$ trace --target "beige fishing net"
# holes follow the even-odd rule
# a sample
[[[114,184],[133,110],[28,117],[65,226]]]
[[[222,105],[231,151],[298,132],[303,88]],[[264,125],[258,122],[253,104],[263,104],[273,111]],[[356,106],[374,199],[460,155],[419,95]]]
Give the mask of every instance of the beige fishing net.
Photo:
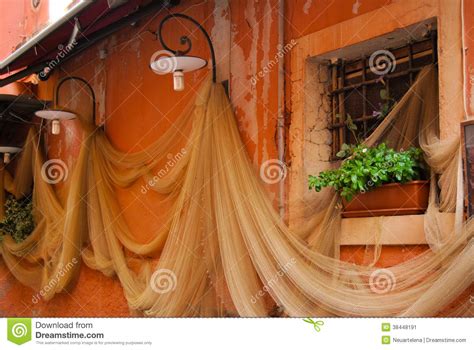
[[[33,186],[34,215],[37,229],[24,241],[18,244],[6,235],[0,246],[2,256],[11,273],[21,282],[41,292],[46,301],[70,286],[79,268],[81,259],[90,267],[119,279],[131,309],[149,316],[263,316],[274,314],[294,316],[321,315],[356,316],[435,316],[471,286],[473,269],[473,224],[469,221],[446,230],[439,223],[439,216],[455,210],[462,219],[462,203],[456,190],[459,186],[459,140],[440,141],[438,129],[436,68],[424,68],[408,92],[367,141],[368,145],[385,140],[397,149],[419,144],[423,148],[432,173],[430,205],[425,219],[426,235],[432,249],[406,262],[386,269],[344,263],[337,258],[340,217],[336,197],[327,203],[325,212],[315,213],[318,225],[307,239],[289,229],[275,211],[247,155],[239,134],[232,108],[222,86],[206,81],[199,90],[195,101],[169,131],[144,151],[132,154],[116,151],[101,128],[97,130],[88,116],[80,117],[85,133],[82,148],[73,173],[66,204],[63,208],[51,186],[41,175],[43,160],[35,130],[30,132],[13,179],[6,171],[1,178],[7,191],[20,198]],[[137,241],[124,219],[116,194],[117,188],[127,188],[137,181],[145,181],[148,190],[159,192],[167,203],[166,222],[147,244]],[[169,160],[168,154],[182,154],[163,176],[155,176]],[[379,278],[389,278],[391,286],[382,293],[372,287]],[[460,301],[457,312],[466,314],[468,301]]]

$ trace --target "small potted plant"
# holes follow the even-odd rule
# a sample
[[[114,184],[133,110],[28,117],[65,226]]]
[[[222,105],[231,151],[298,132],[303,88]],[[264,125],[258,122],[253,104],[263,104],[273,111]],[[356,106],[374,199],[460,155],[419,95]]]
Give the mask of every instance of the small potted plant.
[[[375,147],[367,147],[363,145],[353,146],[346,145],[343,150],[346,157],[338,169],[323,171],[317,176],[309,175],[309,188],[318,191],[325,187],[333,187],[342,197],[343,210],[342,217],[351,217],[382,216],[420,214],[425,212],[428,204],[429,188],[429,182],[424,180],[425,170],[421,149],[413,148],[403,151],[395,151],[383,143]]]
[[[0,222],[0,242],[5,235],[10,235],[14,241],[18,243],[23,241],[32,233],[35,227],[33,215],[33,205],[31,195],[17,200],[13,195],[9,194],[5,202],[5,217]]]

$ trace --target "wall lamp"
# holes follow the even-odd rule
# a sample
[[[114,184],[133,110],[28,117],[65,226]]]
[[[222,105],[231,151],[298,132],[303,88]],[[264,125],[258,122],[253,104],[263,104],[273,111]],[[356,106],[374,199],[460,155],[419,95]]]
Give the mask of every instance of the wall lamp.
[[[0,154],[3,154],[3,163],[6,164],[10,163],[12,153],[13,154],[15,154],[21,151],[21,148],[17,147],[5,146],[0,146]]]
[[[194,71],[203,68],[207,65],[207,60],[200,57],[187,55],[192,50],[192,40],[186,35],[180,37],[180,44],[186,47],[181,50],[175,50],[169,47],[165,42],[163,38],[162,32],[164,24],[171,19],[181,18],[189,21],[195,25],[204,35],[209,46],[212,64],[212,70],[213,82],[216,83],[216,64],[214,48],[210,37],[202,25],[193,18],[183,14],[176,13],[164,17],[160,24],[157,32],[155,33],[159,39],[162,46],[167,52],[172,54],[164,55],[160,57],[152,56],[150,64],[150,68],[156,73],[161,75],[169,73],[173,73],[174,91],[184,91],[184,73]]]
[[[72,112],[63,109],[59,107],[59,92],[60,88],[66,81],[71,80],[77,80],[83,83],[90,91],[91,96],[92,100],[92,117],[95,122],[95,108],[96,100],[94,91],[90,84],[84,79],[79,77],[75,77],[71,76],[62,79],[57,85],[55,91],[54,106],[55,104],[56,108],[37,111],[36,110],[35,115],[39,117],[47,120],[51,120],[51,133],[54,135],[60,135],[60,120],[68,120],[76,118],[76,114]]]

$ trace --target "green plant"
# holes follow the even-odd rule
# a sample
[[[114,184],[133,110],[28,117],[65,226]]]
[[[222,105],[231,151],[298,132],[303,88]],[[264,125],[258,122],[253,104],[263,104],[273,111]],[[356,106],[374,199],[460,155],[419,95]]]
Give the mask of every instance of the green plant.
[[[314,189],[318,192],[325,187],[333,187],[344,198],[349,201],[355,195],[359,193],[364,192],[387,183],[403,183],[422,178],[424,166],[421,149],[412,147],[408,150],[398,152],[390,148],[384,143],[374,147],[367,147],[363,145],[354,146],[350,146],[350,156],[342,162],[341,166],[337,169],[320,172],[318,176],[309,175],[309,188]]]
[[[347,128],[352,134],[357,143],[360,143],[360,139],[357,133],[358,128],[356,124],[354,122],[350,114],[347,113],[345,118],[344,123]],[[346,144],[347,143],[343,143],[340,150],[336,155],[336,156],[340,158],[344,158],[351,154],[352,150],[355,146]],[[342,115],[338,114],[335,116],[340,119]]]
[[[357,143],[360,143],[360,140],[358,135],[356,132],[358,129],[357,125],[354,122],[350,114],[348,113],[347,113],[345,118],[344,123],[348,129],[353,135],[353,136]],[[336,117],[340,119],[341,117],[341,115],[340,114],[336,114]]]
[[[23,241],[33,231],[35,226],[32,211],[32,202],[31,197],[26,197],[19,200],[9,194],[5,202],[5,215],[4,219],[0,221],[0,231],[2,235],[9,235],[17,242]]]
[[[379,103],[379,110],[377,111],[373,111],[373,116],[377,117],[378,119],[382,119],[386,117],[395,105],[396,104],[396,100],[390,97],[389,92],[385,89],[381,89],[380,92],[380,98],[382,99],[383,103]]]
[[[390,112],[396,104],[396,100],[389,96],[388,90],[382,88],[379,93],[380,93],[380,97],[383,103],[379,103],[379,110],[373,111],[372,115],[378,119],[384,119]],[[358,129],[357,125],[354,122],[350,114],[348,112],[345,117],[344,123],[347,128],[351,133],[357,145],[361,143],[361,135],[357,133]],[[356,146],[343,143],[339,152],[335,155],[340,158],[346,158],[352,154],[353,150]],[[369,133],[379,124],[374,124],[368,131]],[[337,113],[336,117],[341,119],[341,115]]]

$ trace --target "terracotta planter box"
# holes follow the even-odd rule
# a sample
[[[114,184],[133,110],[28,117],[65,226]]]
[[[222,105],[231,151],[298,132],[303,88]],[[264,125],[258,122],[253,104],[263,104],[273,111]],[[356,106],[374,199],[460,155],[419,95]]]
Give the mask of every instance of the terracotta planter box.
[[[390,216],[401,215],[423,214],[426,210],[428,205],[429,189],[429,181],[420,180],[409,182],[404,184],[394,183],[383,185],[365,193],[358,194],[349,202],[343,199],[343,208],[342,217],[350,218],[355,217]]]

